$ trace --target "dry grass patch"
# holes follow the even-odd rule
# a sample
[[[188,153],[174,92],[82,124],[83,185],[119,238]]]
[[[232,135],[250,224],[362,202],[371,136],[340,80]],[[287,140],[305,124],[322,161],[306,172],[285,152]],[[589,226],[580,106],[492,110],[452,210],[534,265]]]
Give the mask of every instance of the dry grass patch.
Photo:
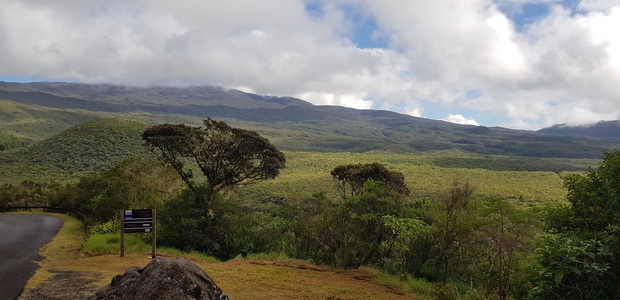
[[[281,260],[265,261],[243,260],[233,260],[221,263],[199,264],[214,280],[220,287],[234,299],[421,299],[399,288],[383,284],[377,280],[378,275],[375,271],[368,269],[361,269],[348,271],[336,270],[326,267],[320,267],[301,261]]]

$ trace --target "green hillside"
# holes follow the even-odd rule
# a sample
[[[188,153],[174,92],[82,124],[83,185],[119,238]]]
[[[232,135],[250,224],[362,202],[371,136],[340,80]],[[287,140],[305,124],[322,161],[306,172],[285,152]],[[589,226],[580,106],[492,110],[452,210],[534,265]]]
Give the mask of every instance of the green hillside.
[[[39,86],[21,85],[34,90],[20,92],[19,97],[41,105],[19,103],[0,99],[0,183],[19,182],[23,180],[50,181],[76,180],[81,176],[105,170],[128,155],[146,154],[139,136],[147,126],[165,123],[180,123],[199,125],[208,115],[160,113],[119,109],[123,95],[134,95],[137,102],[150,100],[148,109],[169,107],[175,98],[188,105],[225,104],[221,98],[232,94],[240,116],[265,103],[275,115],[257,115],[254,122],[237,118],[220,118],[233,126],[256,131],[267,138],[279,149],[287,151],[288,166],[277,180],[245,188],[240,193],[260,199],[321,192],[331,193],[334,187],[328,172],[338,164],[378,161],[404,173],[414,192],[412,197],[422,199],[435,198],[449,180],[457,177],[477,182],[482,193],[502,195],[534,201],[543,201],[562,198],[561,172],[586,170],[605,152],[617,148],[618,141],[551,136],[524,131],[459,125],[401,115],[384,111],[361,111],[337,107],[318,107],[289,98],[265,97],[242,93],[202,88],[188,89],[141,89],[110,86],[43,84],[46,93],[36,91]],[[283,113],[298,116],[300,120],[282,120]],[[117,107],[116,111],[104,111],[103,104]],[[82,108],[50,107],[55,106],[78,106]],[[203,106],[203,110],[207,111],[214,106]],[[281,120],[266,122],[270,117]],[[49,97],[54,91],[60,96]],[[16,95],[4,92],[6,96]]]
[[[74,125],[95,119],[106,118],[120,118],[136,120],[151,125],[166,123],[178,123],[199,124],[202,119],[197,117],[170,114],[170,115],[153,114],[140,112],[109,112],[93,111],[84,109],[57,108],[35,105],[25,104],[7,100],[0,99],[0,146],[3,141],[11,139],[23,141],[21,146],[48,138],[65,130]],[[15,148],[14,146],[7,149],[0,149],[0,151]]]
[[[144,148],[140,135],[148,125],[138,121],[126,119],[113,119],[108,118],[94,120],[79,124],[51,137],[35,143],[23,149],[0,152],[0,177],[6,182],[14,182],[24,180],[55,181],[61,180],[76,179],[86,174],[91,174],[108,169],[116,163],[131,155],[145,155],[149,152]]]
[[[56,109],[31,105],[26,105],[10,101],[0,100],[0,145],[2,141],[13,140],[21,141],[21,143],[12,147],[8,147],[0,150],[6,150],[31,143],[49,137],[62,131],[73,125],[95,118],[96,114],[87,111],[69,110]]]

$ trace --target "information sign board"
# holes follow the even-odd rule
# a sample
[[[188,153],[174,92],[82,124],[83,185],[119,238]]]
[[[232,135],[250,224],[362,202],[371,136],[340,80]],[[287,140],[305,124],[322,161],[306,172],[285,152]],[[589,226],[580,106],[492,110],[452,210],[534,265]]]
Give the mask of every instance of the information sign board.
[[[152,243],[152,257],[155,258],[156,240],[156,226],[155,228],[156,221],[155,210],[151,209],[126,209],[121,211],[121,257],[124,257],[124,233],[152,233],[151,237]]]
[[[151,233],[153,228],[153,209],[134,209],[132,210],[124,210],[123,229],[123,233]]]

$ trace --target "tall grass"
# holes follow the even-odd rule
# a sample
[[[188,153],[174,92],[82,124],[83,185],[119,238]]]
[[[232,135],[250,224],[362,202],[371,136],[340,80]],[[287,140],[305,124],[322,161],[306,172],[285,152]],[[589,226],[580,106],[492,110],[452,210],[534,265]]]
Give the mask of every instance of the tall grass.
[[[120,233],[94,233],[84,242],[83,249],[84,253],[91,256],[109,254],[120,254]],[[133,234],[125,234],[125,253],[151,253],[151,245],[149,235]],[[220,261],[213,257],[200,252],[185,252],[175,248],[165,247],[157,247],[156,251],[158,255],[177,257],[200,260],[207,262],[215,263]]]
[[[83,250],[85,254],[92,255],[113,254],[120,253],[120,234],[106,233],[108,234],[93,234],[85,241]],[[142,235],[134,234],[125,234],[125,253],[134,252],[151,252],[151,244],[143,239]]]
[[[429,299],[434,297],[434,291],[433,291],[435,284],[427,281],[423,279],[410,276],[403,278],[399,276],[391,274],[385,271],[377,270],[379,273],[378,280],[383,283],[392,286],[400,287],[402,289],[413,293],[420,296],[428,297]]]

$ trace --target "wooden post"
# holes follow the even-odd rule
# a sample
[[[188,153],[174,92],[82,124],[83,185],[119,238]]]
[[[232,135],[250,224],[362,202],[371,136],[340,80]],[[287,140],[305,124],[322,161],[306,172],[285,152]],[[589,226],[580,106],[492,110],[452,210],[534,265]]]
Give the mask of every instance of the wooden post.
[[[157,222],[156,213],[156,209],[152,209],[152,232],[151,236],[152,252],[151,258],[154,259],[156,258],[156,231],[157,233],[156,226],[156,220]]]
[[[124,220],[125,216],[124,214],[124,210],[121,209],[120,212],[120,235],[121,251],[120,256],[123,257],[124,257],[125,248],[124,231]]]

